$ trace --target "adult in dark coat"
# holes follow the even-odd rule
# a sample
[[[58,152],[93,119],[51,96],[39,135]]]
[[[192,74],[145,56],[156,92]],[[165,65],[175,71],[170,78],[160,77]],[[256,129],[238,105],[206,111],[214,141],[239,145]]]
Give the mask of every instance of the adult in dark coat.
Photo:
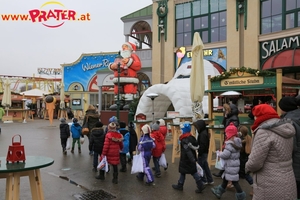
[[[214,183],[213,180],[209,166],[207,161],[209,148],[210,138],[210,136],[206,127],[206,125],[205,121],[201,120],[197,120],[194,124],[195,127],[198,133],[197,141],[199,145],[198,154],[198,162],[199,164],[202,168],[204,172],[204,176],[202,178],[202,182],[203,180],[204,184],[212,184]]]
[[[62,150],[64,154],[67,154],[66,147],[67,140],[70,136],[70,131],[69,126],[66,122],[66,119],[65,118],[61,118],[60,121],[61,122],[60,127],[60,135]]]
[[[204,186],[200,176],[197,172],[196,162],[197,160],[196,155],[196,151],[199,147],[199,146],[195,137],[191,135],[191,127],[189,123],[189,122],[183,124],[181,129],[183,134],[179,137],[181,149],[180,154],[179,169],[180,177],[178,181],[177,185],[172,185],[173,188],[177,190],[183,190],[183,186],[185,181],[186,175],[187,174],[191,174],[195,180],[197,185],[197,190],[194,191],[197,193],[201,193],[205,188],[205,184]]]
[[[133,122],[130,122],[128,126],[129,134],[130,132],[129,148],[130,158],[128,159],[128,163],[132,163],[131,162],[133,158],[133,152],[136,151],[137,146],[138,142],[137,134],[135,130],[135,126]]]
[[[94,152],[93,167],[93,171],[96,172],[97,172],[97,168],[99,157],[102,153],[103,148],[104,144],[105,135],[103,127],[103,123],[99,122],[97,122],[95,128],[94,127],[91,131],[89,147],[89,150]],[[96,178],[102,179],[101,178],[101,173]],[[104,170],[99,170],[103,172],[103,178],[104,176]]]
[[[284,118],[289,118],[293,120],[293,124],[296,131],[296,133],[294,137],[293,150],[292,159],[293,157],[293,164],[292,162],[294,174],[296,179],[297,191],[297,199],[300,199],[300,109],[298,108],[300,101],[300,99],[298,99],[294,97],[283,97],[279,102],[279,106],[281,110],[282,115],[279,117]]]
[[[85,127],[89,128],[89,134],[88,132],[87,136],[90,144],[90,134],[92,130],[96,125],[96,123],[100,121],[100,116],[96,110],[96,109],[93,105],[89,105],[88,109],[86,111],[85,116],[83,122],[83,127],[82,125],[83,129]],[[88,153],[92,156],[93,155],[93,151],[91,151]]]

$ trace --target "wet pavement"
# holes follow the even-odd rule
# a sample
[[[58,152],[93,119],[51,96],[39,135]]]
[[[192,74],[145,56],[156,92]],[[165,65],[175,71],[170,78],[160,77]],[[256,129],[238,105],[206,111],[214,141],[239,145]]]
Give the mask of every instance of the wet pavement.
[[[140,200],[138,199],[149,200],[157,199],[162,200],[179,200],[184,199],[188,200],[199,199],[217,199],[212,193],[210,189],[213,186],[207,186],[203,193],[199,194],[195,193],[196,185],[192,176],[187,175],[183,191],[176,191],[170,185],[176,184],[179,177],[178,168],[178,158],[172,165],[171,160],[171,145],[167,145],[166,156],[169,163],[169,168],[165,172],[162,168],[162,174],[161,178],[155,178],[155,186],[148,186],[136,179],[136,175],[130,173],[131,165],[128,165],[127,172],[123,173],[119,171],[119,184],[112,184],[112,172],[106,173],[106,179],[102,181],[94,178],[98,174],[92,171],[92,165],[93,157],[89,155],[87,137],[82,147],[82,152],[80,155],[77,150],[72,155],[69,150],[67,155],[63,155],[60,143],[59,132],[59,120],[54,120],[51,127],[48,120],[37,119],[26,123],[17,122],[4,124],[1,121],[0,150],[0,157],[6,157],[8,148],[12,143],[12,137],[16,134],[20,134],[22,138],[22,144],[25,148],[25,154],[28,156],[44,156],[54,158],[54,164],[41,170],[42,181],[45,199],[48,200],[76,200],[84,194],[88,195],[82,200],[112,199],[104,197],[106,192],[117,199]],[[32,200],[31,195],[28,177],[21,177],[20,190],[20,200]],[[235,199],[235,193],[234,188],[226,191],[221,198],[224,200],[230,200]],[[247,200],[252,198],[249,195],[251,188],[245,180],[240,180],[240,185],[247,194]],[[0,179],[0,199],[4,199],[5,195],[5,179]],[[214,185],[221,184],[221,178],[214,178]],[[95,196],[87,191],[97,191]],[[212,169],[213,173],[219,170]],[[153,165],[151,160],[151,167]]]

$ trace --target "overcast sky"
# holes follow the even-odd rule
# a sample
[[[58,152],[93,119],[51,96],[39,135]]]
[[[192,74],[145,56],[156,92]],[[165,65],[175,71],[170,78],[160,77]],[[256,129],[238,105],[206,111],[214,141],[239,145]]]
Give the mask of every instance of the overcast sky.
[[[118,51],[125,40],[123,33],[123,23],[119,18],[152,4],[152,0],[69,0],[52,1],[48,0],[28,0],[24,1],[16,0],[0,0],[0,75],[31,76],[38,76],[37,68],[60,68],[60,64],[67,63],[71,63],[77,60],[82,53],[88,53],[109,52]],[[49,28],[45,26],[53,26],[61,24],[64,21],[54,21],[53,19],[46,22],[18,21],[3,21],[3,14],[29,14],[29,11],[34,10],[33,14],[37,14],[42,10],[48,11],[49,9],[54,10],[72,10],[76,12],[76,20],[82,13],[87,19],[88,13],[91,21],[67,21],[58,28]],[[46,14],[57,14],[54,12],[50,13]],[[48,2],[57,2],[51,4]]]

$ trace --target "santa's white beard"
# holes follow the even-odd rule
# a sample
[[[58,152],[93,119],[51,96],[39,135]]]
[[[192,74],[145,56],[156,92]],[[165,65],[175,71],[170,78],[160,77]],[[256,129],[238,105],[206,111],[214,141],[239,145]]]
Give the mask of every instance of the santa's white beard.
[[[124,50],[122,51],[121,52],[121,56],[124,58],[129,58],[131,55],[131,50]]]

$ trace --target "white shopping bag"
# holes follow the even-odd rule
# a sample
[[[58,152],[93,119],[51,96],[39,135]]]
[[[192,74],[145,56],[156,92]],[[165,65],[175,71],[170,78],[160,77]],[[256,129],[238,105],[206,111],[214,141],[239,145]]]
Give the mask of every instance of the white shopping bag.
[[[144,172],[143,161],[143,159],[142,154],[136,154],[138,155],[134,155],[133,158],[132,165],[131,174],[142,172]]]
[[[221,158],[220,158],[218,154],[217,154],[215,166],[215,168],[220,170],[224,170],[224,160]]]
[[[108,165],[107,158],[105,155],[99,163],[97,167],[98,170],[105,170],[103,171],[108,172]]]
[[[202,168],[196,161],[197,172],[201,178],[202,176],[203,178],[204,173]]]
[[[163,167],[163,168],[167,168],[168,167],[167,164],[166,158],[164,153],[163,153],[160,158],[159,161],[159,165]]]
[[[80,137],[80,143],[83,144],[85,140],[85,138],[84,137]]]
[[[71,139],[70,136],[67,140],[66,145],[66,150],[70,150],[71,148]]]

